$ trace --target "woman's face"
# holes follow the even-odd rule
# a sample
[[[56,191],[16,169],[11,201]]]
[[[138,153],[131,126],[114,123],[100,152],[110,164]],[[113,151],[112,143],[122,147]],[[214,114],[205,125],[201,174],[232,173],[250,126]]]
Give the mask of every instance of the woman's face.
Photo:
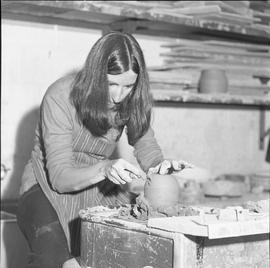
[[[107,74],[109,89],[109,94],[111,103],[120,103],[132,90],[137,78],[137,74],[135,73],[131,70],[128,71],[121,74],[115,75],[113,75]]]

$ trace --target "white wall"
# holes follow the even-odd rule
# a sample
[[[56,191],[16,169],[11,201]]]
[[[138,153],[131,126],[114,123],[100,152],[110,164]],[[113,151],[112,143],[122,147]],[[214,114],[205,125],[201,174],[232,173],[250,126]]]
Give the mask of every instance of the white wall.
[[[78,28],[63,27],[51,25],[16,21],[2,20],[2,92],[1,105],[2,109],[1,118],[1,163],[4,163],[6,167],[12,169],[8,172],[8,176],[1,182],[1,193],[3,198],[13,198],[17,196],[23,167],[28,159],[32,148],[34,131],[38,115],[38,107],[47,88],[50,84],[61,76],[79,67],[83,64],[90,49],[94,43],[101,35],[101,31],[97,30],[82,30]]]
[[[6,178],[1,183],[1,193],[3,198],[17,198],[22,169],[30,155],[33,140],[33,133],[38,114],[37,109],[47,88],[51,83],[62,75],[82,65],[92,45],[101,35],[101,31],[33,23],[2,20],[2,94],[1,105],[2,109],[1,118],[1,162],[11,169]],[[269,167],[264,160],[266,149],[260,151],[258,146],[259,124],[259,114],[257,110],[238,110],[199,108],[193,108],[169,106],[163,107],[154,107],[154,115],[153,126],[156,132],[156,136],[166,156],[172,158],[180,158],[194,163],[199,166],[210,169],[215,174],[226,172],[239,172],[248,173]],[[162,65],[162,59],[159,55],[162,51],[159,45],[168,40],[164,38],[135,35],[141,45],[145,55],[147,65]],[[127,144],[125,136],[120,139],[119,154],[133,162],[132,149]],[[270,115],[267,111],[267,128],[270,124]]]

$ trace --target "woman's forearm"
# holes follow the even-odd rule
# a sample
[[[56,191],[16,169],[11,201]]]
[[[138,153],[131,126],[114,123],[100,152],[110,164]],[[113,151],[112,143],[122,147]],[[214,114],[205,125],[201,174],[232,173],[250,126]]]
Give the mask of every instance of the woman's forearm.
[[[52,185],[55,190],[60,193],[65,193],[83,190],[84,189],[101,181],[105,179],[105,177],[102,172],[110,160],[105,160],[88,167],[74,168],[65,168],[58,177],[54,180],[53,179]]]

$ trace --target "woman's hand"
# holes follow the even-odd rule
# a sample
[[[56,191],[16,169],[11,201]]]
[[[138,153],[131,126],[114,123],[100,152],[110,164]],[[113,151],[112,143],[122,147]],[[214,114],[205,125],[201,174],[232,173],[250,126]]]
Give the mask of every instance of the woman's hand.
[[[116,184],[123,184],[131,182],[133,178],[139,178],[143,179],[147,176],[139,169],[125,160],[123,159],[115,159],[117,160],[112,160],[108,162],[108,164],[104,167],[103,171],[106,178],[107,178],[111,181]]]
[[[163,160],[161,163],[154,167],[149,169],[148,174],[162,174],[160,175],[170,174],[174,172],[175,171],[179,171],[185,168],[193,168],[194,166],[194,165],[182,160]]]

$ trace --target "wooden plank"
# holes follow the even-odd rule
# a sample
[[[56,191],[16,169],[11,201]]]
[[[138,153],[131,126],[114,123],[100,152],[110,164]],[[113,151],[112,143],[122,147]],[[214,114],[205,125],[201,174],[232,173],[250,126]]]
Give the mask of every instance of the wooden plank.
[[[270,47],[270,45],[268,50],[256,51],[249,51],[241,49],[237,49],[237,48],[232,50],[231,48],[223,47],[211,46],[201,45],[199,46],[182,46],[176,47],[176,46],[171,49],[172,52],[192,51],[201,52],[208,52],[221,54],[238,55],[252,57],[270,57],[270,51],[269,53]]]
[[[164,102],[187,103],[192,103],[213,104],[236,105],[250,106],[263,107],[270,110],[270,94],[266,94],[263,96],[246,96],[235,94],[223,93],[215,94],[211,94],[193,93],[185,91],[177,90],[156,90],[153,88],[151,92],[155,101],[158,102]]]
[[[256,52],[249,52],[231,51],[231,52],[228,50],[222,51],[209,48],[209,47],[204,49],[204,47],[200,48],[191,48],[182,47],[180,48],[175,48],[171,50],[171,52],[162,53],[162,55],[173,55],[198,57],[207,58],[224,58],[225,61],[230,56],[231,60],[236,59],[242,59],[247,60],[251,59],[251,61],[258,61],[258,62],[266,60],[267,61],[270,57],[270,53]]]
[[[243,236],[260,234],[269,233],[269,216],[268,214],[266,219],[262,219],[239,222],[223,222],[215,224],[208,224],[208,235],[209,239],[213,239],[229,237],[236,237]]]
[[[202,218],[199,216],[189,216],[161,218],[157,218],[149,219],[147,225],[152,228],[156,228],[173,232],[177,232],[195,236],[206,237],[210,239],[245,236],[260,234],[269,233],[269,214],[260,219],[244,221],[228,221],[210,220],[202,221]]]
[[[253,24],[249,27],[257,30],[262,30],[266,32],[270,35],[270,27],[269,25],[265,25],[256,23]]]
[[[190,7],[205,6],[206,1],[174,1],[173,3],[173,7],[178,7],[176,8],[182,7],[180,8]]]
[[[246,38],[253,36],[257,36],[262,42],[266,42],[266,40],[270,39],[268,32],[263,29],[256,29],[240,25],[209,20],[206,19],[188,18],[182,16],[169,14],[159,14],[153,15],[146,11],[143,11],[142,8],[126,7],[118,8],[109,4],[108,0],[106,4],[101,4],[97,1],[22,1],[13,1],[6,5],[2,5],[2,13],[8,12],[15,13],[26,12],[23,14],[27,14],[27,10],[21,11],[25,7],[31,7],[33,10],[36,7],[35,11],[39,10],[40,17],[43,10],[47,16],[56,16],[68,11],[75,10],[83,12],[94,13],[98,13],[104,15],[104,19],[112,14],[116,16],[114,21],[118,21],[118,17],[127,18],[146,19],[152,21],[154,21],[176,25],[184,25],[188,27],[197,28],[198,31],[203,30],[216,31],[217,34],[231,33],[238,34]]]
[[[64,5],[55,5],[57,6],[52,5],[52,2],[48,1],[46,5],[42,5],[43,1],[31,2],[26,4],[14,2],[16,3],[5,6],[5,13],[26,15],[40,17],[41,19],[43,18],[61,19],[73,20],[77,20],[87,22],[91,22],[103,24],[107,24],[117,19],[124,19],[124,17],[119,17],[109,14],[105,16],[97,11],[96,7],[91,6],[91,13],[83,11],[83,6],[80,10],[80,6],[75,4],[73,5],[69,2],[73,2],[75,1],[66,2],[67,4],[62,7]]]
[[[239,25],[243,25],[251,24],[254,22],[260,22],[261,20],[262,19],[248,16],[243,16],[235,14],[224,12],[218,12],[220,13],[210,14],[196,14],[195,17],[202,19],[202,18],[207,19],[211,19],[216,21],[227,22],[231,24],[236,23]]]
[[[150,71],[149,74],[151,88],[167,90],[174,89],[179,90],[195,88],[197,92],[199,80],[201,74],[201,70],[190,70],[188,71],[182,70],[178,72],[158,71],[156,72]],[[260,79],[256,79],[251,75],[244,75],[231,72],[226,74],[229,84],[228,91],[234,94],[243,95],[253,95],[262,96],[270,91],[270,85],[265,84],[264,86],[259,80]]]
[[[158,8],[153,8],[149,10],[148,11],[152,14],[157,14],[155,13],[164,14],[168,14],[177,15],[181,14],[186,15],[205,14],[214,14],[219,13],[221,12],[221,8],[218,6],[214,6],[210,5],[212,6],[196,6],[181,8],[164,9]]]
[[[258,44],[253,44],[245,42],[237,42],[227,41],[211,40],[207,40],[202,42],[205,44],[217,46],[225,46],[235,48],[235,47],[239,48],[248,49],[265,49],[269,50],[269,43],[268,45]]]
[[[233,6],[228,3],[228,1],[205,1],[205,5],[218,5],[221,9],[223,11],[231,13],[247,15],[252,16],[253,13],[252,10],[249,9],[249,6]]]
[[[144,10],[149,9],[154,7],[165,8],[170,8],[173,6],[171,2],[173,1],[170,1],[132,1],[110,1],[110,4],[123,7],[123,6],[135,8],[140,8]],[[104,3],[108,3],[108,1],[98,1]]]
[[[170,90],[177,91],[187,91],[193,93],[197,93],[197,83],[195,84],[191,83],[189,84],[179,83],[175,84],[171,83],[151,82],[150,80],[150,89],[153,90],[161,90],[166,92],[167,91],[172,91]]]
[[[269,51],[270,49],[270,45],[255,44],[244,42],[237,42],[232,40],[230,41],[213,40],[213,39],[201,41],[199,40],[194,40],[186,39],[180,38],[182,39],[177,39],[173,42],[168,42],[161,44],[161,47],[171,48],[186,47],[184,46],[191,47],[205,47],[222,50],[225,49],[231,51],[233,51],[237,49],[237,51],[251,51],[258,52],[263,51],[261,52]]]
[[[270,65],[270,61],[269,57],[261,58],[252,57],[248,57],[239,55],[219,54],[217,54],[209,52],[202,52],[190,51],[184,52],[186,51],[182,52],[174,52],[160,53],[160,56],[163,56],[167,58],[165,59],[171,59],[171,60],[176,62],[180,61],[182,62],[189,58],[195,59],[197,59],[192,62],[212,63],[224,65],[222,64],[228,64],[235,65],[233,64],[244,65],[249,64],[254,66],[269,67]]]
[[[153,228],[155,228],[172,232],[177,232],[190,235],[197,236],[208,237],[208,230],[207,226],[203,225],[201,225],[193,221],[194,219],[199,218],[201,217],[199,216],[185,216],[181,217],[177,217],[157,218],[152,218],[148,219],[147,226]]]
[[[180,69],[187,69],[185,70],[192,69],[198,69],[198,70],[210,68],[220,68],[220,64],[212,62],[203,63],[201,62],[182,62],[178,61],[175,59],[170,60],[166,59],[164,63],[165,69],[175,70]],[[241,72],[247,74],[265,73],[269,73],[269,69],[267,65],[267,67],[259,66],[243,65],[233,64],[223,63],[221,67],[227,71],[225,72]],[[154,67],[157,68],[159,67]]]

